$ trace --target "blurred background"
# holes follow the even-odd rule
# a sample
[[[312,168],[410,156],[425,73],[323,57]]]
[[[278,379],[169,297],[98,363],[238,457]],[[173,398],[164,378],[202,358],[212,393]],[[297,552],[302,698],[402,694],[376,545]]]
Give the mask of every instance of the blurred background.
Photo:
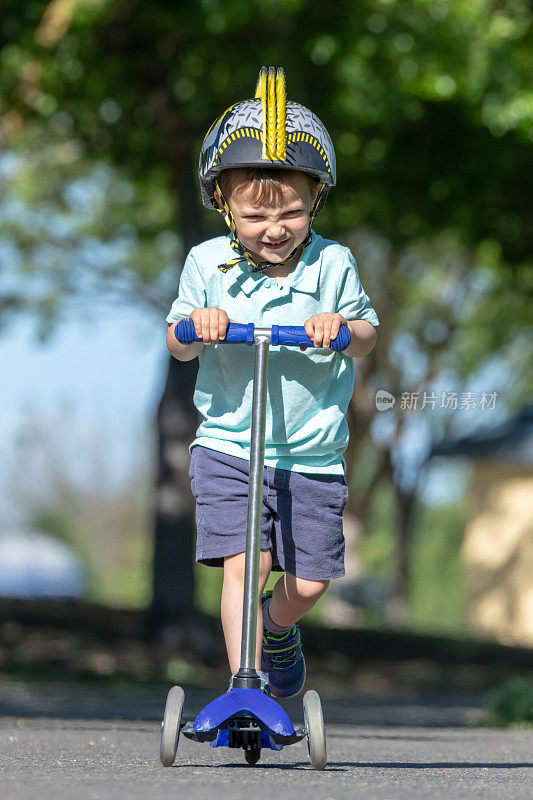
[[[529,3],[455,0],[338,0],[201,0],[179,3],[162,0],[4,0],[0,22],[0,325],[1,401],[0,550],[1,662],[5,674],[52,668],[82,674],[190,679],[223,662],[217,625],[220,571],[193,566],[194,510],[186,469],[197,420],[191,397],[198,363],[171,362],[164,343],[167,311],[177,292],[180,269],[190,246],[225,231],[221,218],[202,209],[197,178],[198,148],[209,125],[229,104],[252,95],[261,65],[284,66],[288,97],[309,107],[325,122],[337,151],[339,180],[314,228],[350,247],[381,323],[376,350],[357,363],[356,391],[350,409],[351,442],[346,456],[351,497],[346,513],[347,577],[335,585],[309,620],[329,635],[321,644],[331,656],[331,676],[353,676],[354,659],[384,659],[401,658],[412,665],[410,683],[443,681],[443,668],[478,663],[478,671],[445,673],[457,686],[478,685],[531,669],[533,640],[533,408],[532,404],[533,172],[533,35]]]

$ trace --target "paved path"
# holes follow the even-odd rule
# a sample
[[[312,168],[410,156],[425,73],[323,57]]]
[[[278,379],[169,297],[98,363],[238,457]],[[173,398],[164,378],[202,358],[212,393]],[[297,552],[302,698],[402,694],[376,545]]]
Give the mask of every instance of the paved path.
[[[163,769],[159,762],[159,725],[168,686],[113,687],[90,684],[32,683],[5,679],[0,685],[0,797],[4,800],[142,800],[164,800],[186,796],[188,800],[257,800],[298,796],[298,800],[343,800],[351,797],[372,800],[439,800],[443,798],[529,800],[533,795],[533,731],[503,731],[466,727],[480,719],[480,697],[475,695],[420,695],[377,698],[352,696],[323,699],[328,732],[329,767],[322,773],[315,773],[310,767],[305,741],[276,752],[264,751],[257,767],[246,766],[242,752],[196,744],[182,737],[175,768]],[[190,720],[218,692],[187,688],[184,716]],[[284,704],[295,725],[302,722],[301,697]]]
[[[354,725],[328,725],[329,765],[322,774],[310,769],[304,742],[286,748],[280,752],[264,751],[257,767],[246,766],[241,750],[214,749],[181,738],[176,767],[163,769],[158,760],[159,726],[152,722],[3,718],[0,722],[0,793],[3,800],[133,800],[164,800],[186,796],[192,800],[254,800],[279,797],[304,797],[308,800],[340,800],[346,798],[367,798],[371,800],[439,800],[443,798],[529,800],[533,795],[533,732],[456,728],[378,727]]]
[[[0,716],[90,719],[121,719],[155,721],[161,720],[169,685],[126,687],[91,684],[49,682],[37,683],[4,679],[0,684]],[[326,697],[321,693],[326,719],[330,724],[438,726],[461,726],[479,722],[483,697],[473,694],[405,694],[378,698],[359,695]],[[218,691],[186,688],[184,718],[193,718],[203,706],[217,695]],[[301,719],[303,701],[298,697],[284,703],[284,707],[293,720]]]

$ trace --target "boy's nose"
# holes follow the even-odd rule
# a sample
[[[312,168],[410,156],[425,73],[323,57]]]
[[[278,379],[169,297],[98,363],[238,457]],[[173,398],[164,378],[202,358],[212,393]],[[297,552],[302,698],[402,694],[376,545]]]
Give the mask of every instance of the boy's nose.
[[[283,226],[281,222],[275,222],[277,223],[272,223],[268,226],[267,230],[267,234],[269,238],[274,239],[279,239],[283,238],[285,234]]]

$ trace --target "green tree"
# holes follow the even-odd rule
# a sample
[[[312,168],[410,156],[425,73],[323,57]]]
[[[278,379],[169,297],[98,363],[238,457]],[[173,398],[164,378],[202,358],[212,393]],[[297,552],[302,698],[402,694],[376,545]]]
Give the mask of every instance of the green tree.
[[[176,290],[169,288],[170,263],[179,263],[190,245],[220,229],[220,221],[200,209],[195,162],[203,133],[219,112],[237,99],[250,95],[261,64],[282,64],[287,71],[289,96],[311,107],[327,124],[338,152],[339,181],[319,222],[319,229],[357,247],[364,282],[382,318],[377,349],[360,365],[361,375],[351,412],[353,474],[366,474],[353,490],[352,509],[363,518],[375,488],[383,481],[393,482],[398,515],[397,594],[400,606],[406,590],[410,530],[417,480],[394,464],[396,449],[410,418],[404,409],[395,409],[388,440],[371,449],[371,427],[375,414],[371,390],[381,384],[394,393],[428,387],[441,373],[458,383],[498,353],[518,372],[508,400],[518,404],[529,390],[524,348],[527,319],[524,297],[531,289],[533,93],[531,87],[533,53],[530,9],[526,1],[409,0],[344,0],[326,7],[320,0],[202,0],[196,3],[134,0],[34,0],[23,5],[7,0],[0,26],[1,133],[5,146],[24,156],[27,171],[10,185],[29,215],[3,212],[2,234],[13,249],[10,279],[0,293],[0,320],[11,310],[32,306],[48,331],[68,299],[89,285],[133,294],[161,309]],[[160,454],[157,498],[154,621],[172,621],[188,616],[192,607],[192,514],[185,471],[186,449],[197,419],[190,399],[197,366],[171,361],[158,415]],[[90,210],[76,207],[76,180],[108,186]],[[100,261],[86,255],[87,243],[100,247]],[[425,367],[414,377],[409,370],[417,357]]]

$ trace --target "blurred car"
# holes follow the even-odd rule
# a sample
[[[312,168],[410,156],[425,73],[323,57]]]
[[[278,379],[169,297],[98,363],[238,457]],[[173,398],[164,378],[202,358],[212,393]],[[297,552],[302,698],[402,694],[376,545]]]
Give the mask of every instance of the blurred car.
[[[25,599],[42,598],[69,599],[84,597],[87,593],[88,583],[86,571],[79,556],[65,544],[52,536],[38,531],[20,530],[0,532],[0,596]]]

